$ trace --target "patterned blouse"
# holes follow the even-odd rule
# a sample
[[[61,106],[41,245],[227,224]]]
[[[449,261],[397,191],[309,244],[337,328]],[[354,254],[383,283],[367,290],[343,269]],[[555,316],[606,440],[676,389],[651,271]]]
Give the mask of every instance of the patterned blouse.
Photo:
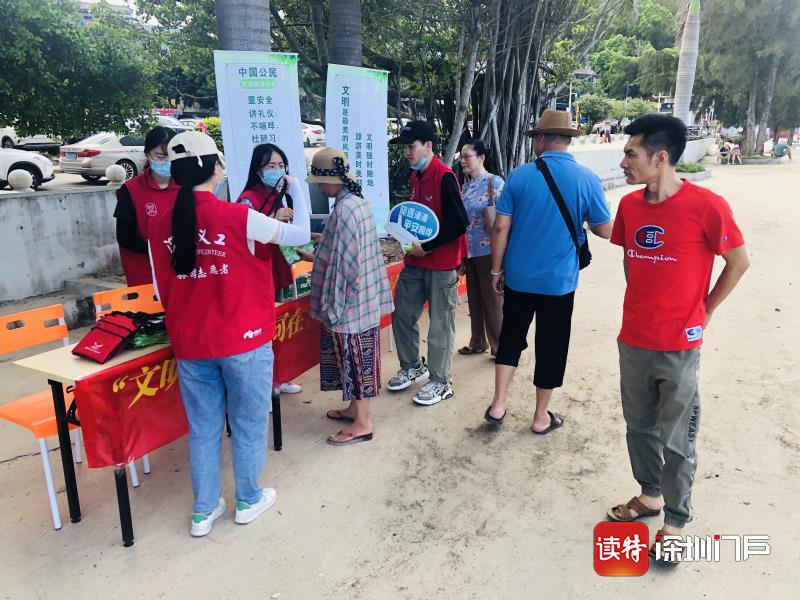
[[[483,209],[489,205],[489,181],[491,177],[494,204],[496,204],[503,188],[504,182],[501,177],[486,172],[473,179],[466,182],[462,188],[462,196],[469,222],[467,229],[468,254],[470,258],[488,255],[491,253],[490,236],[485,230],[484,226]]]
[[[337,196],[316,251],[311,278],[310,313],[330,331],[351,334],[363,332],[379,325],[381,316],[393,312],[393,302],[385,265],[370,202],[353,194],[345,187]]]

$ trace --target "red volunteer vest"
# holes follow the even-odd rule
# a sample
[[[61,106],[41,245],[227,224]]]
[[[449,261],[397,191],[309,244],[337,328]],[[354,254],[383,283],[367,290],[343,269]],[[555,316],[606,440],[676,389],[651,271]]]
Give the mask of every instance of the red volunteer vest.
[[[172,206],[149,222],[150,246],[159,294],[166,313],[166,326],[175,356],[184,360],[219,358],[251,351],[272,340],[276,329],[274,298],[270,259],[256,259],[249,250],[246,237],[248,208],[244,205],[223,202],[210,192],[195,192],[197,239],[197,254],[195,268],[190,275],[177,275],[172,266]]]
[[[431,163],[420,178],[415,171],[411,173],[411,199],[430,207],[439,219],[441,228],[442,214],[441,182],[446,173],[454,173],[434,154]],[[404,261],[406,265],[432,270],[449,270],[456,269],[467,254],[466,235],[462,235],[458,238],[434,249],[423,257],[405,256]]]
[[[291,268],[281,251],[279,246],[275,244],[264,244],[255,242],[255,256],[263,260],[271,260],[274,287],[279,290],[293,283],[293,279]],[[272,216],[271,210],[275,202],[276,194],[274,190],[268,190],[262,185],[257,185],[252,188],[244,190],[236,201],[241,204],[244,200],[249,200],[254,210],[259,211],[266,215]],[[260,210],[263,205],[263,211]]]
[[[179,187],[174,181],[170,180],[167,188],[162,189],[151,179],[149,166],[143,173],[124,183],[130,194],[135,212],[138,234],[142,239],[147,240],[147,230],[150,219],[174,205]],[[128,287],[152,283],[152,274],[149,259],[147,254],[136,253],[120,246],[120,258]]]

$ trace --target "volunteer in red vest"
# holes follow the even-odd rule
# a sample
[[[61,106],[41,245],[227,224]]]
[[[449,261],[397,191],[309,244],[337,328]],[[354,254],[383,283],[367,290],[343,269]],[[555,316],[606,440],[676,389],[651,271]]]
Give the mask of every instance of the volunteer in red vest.
[[[174,131],[168,128],[157,126],[146,134],[144,149],[148,164],[141,174],[124,183],[117,191],[117,204],[114,214],[116,218],[116,235],[119,246],[120,257],[127,285],[132,286],[152,283],[152,275],[147,250],[147,226],[150,219],[173,205],[179,187],[171,178],[167,149],[168,142],[175,135]]]
[[[223,202],[212,193],[223,179],[224,163],[211,137],[193,130],[176,135],[168,145],[173,177],[180,187],[174,206],[159,214],[150,224],[149,248],[158,293],[166,313],[166,325],[177,362],[181,394],[189,425],[190,464],[194,496],[191,535],[206,536],[226,506],[220,490],[220,449],[227,410],[233,434],[231,438],[236,505],[235,523],[250,523],[272,505],[276,498],[276,490],[258,485],[266,454],[268,413],[270,409],[273,359],[271,343],[275,333],[274,291],[270,261],[254,257],[255,242],[295,245],[309,242],[309,212],[298,183],[287,177],[288,189],[297,198],[293,224],[283,223],[240,204]]]
[[[467,255],[466,231],[468,220],[455,174],[436,156],[437,140],[434,130],[425,121],[413,121],[404,126],[398,137],[390,140],[390,144],[402,144],[412,171],[410,178],[412,200],[430,207],[437,216],[440,226],[438,236],[425,243],[414,242],[404,261],[405,265],[398,279],[395,294],[395,309],[392,315],[392,324],[401,368],[388,384],[388,389],[394,391],[406,389],[416,382],[428,381],[415,394],[412,401],[421,405],[433,405],[454,395],[451,376],[455,329],[455,311],[457,300],[458,267]],[[428,363],[419,353],[419,321],[425,302],[429,302]]]
[[[236,202],[243,203],[260,212],[283,222],[291,221],[293,214],[293,197],[288,192],[285,177],[288,173],[288,159],[285,153],[275,144],[261,144],[254,148],[244,190]],[[293,284],[291,267],[277,245],[256,244],[255,255],[260,258],[271,260],[273,279],[276,295],[281,289]],[[302,392],[302,386],[292,382],[281,383],[278,389],[279,393],[295,394]]]

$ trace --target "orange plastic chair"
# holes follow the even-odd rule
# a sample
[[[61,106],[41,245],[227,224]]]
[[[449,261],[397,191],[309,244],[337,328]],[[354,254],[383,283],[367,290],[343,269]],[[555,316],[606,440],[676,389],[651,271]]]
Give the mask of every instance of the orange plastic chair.
[[[30,430],[39,443],[41,457],[47,492],[54,527],[57,531],[62,525],[56,499],[56,495],[46,438],[57,435],[57,425],[51,392],[48,390],[0,405],[0,418]],[[64,318],[64,305],[57,304],[27,311],[0,316],[0,355],[59,340],[65,345],[69,344],[68,330]],[[80,432],[76,430],[74,437],[76,462],[82,462],[81,454]],[[66,389],[65,399],[68,404],[72,399],[71,389]],[[74,425],[70,425],[71,429],[77,429]]]
[[[157,298],[152,283],[138,286],[103,291],[93,294],[93,300],[96,320],[112,311],[157,313],[165,311],[163,306]],[[135,462],[131,461],[128,465],[132,487],[139,487],[139,480]],[[142,458],[143,472],[147,474],[151,473],[149,455],[145,454]]]
[[[165,311],[163,307],[156,297],[153,284],[144,285],[103,291],[93,294],[93,298],[96,319],[113,311],[157,313]]]

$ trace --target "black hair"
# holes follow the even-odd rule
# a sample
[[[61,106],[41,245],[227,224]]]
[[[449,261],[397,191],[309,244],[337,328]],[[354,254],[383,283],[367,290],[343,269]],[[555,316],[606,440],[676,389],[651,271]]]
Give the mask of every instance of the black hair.
[[[269,160],[273,152],[277,152],[281,157],[285,165],[287,174],[289,173],[289,162],[287,156],[281,148],[271,143],[257,145],[253,150],[248,175],[247,181],[244,188],[245,190],[254,188],[262,182],[258,173],[261,168],[265,155]]]
[[[486,157],[488,156],[488,150],[485,143],[482,139],[475,138],[467,141],[462,145],[468,145],[472,147],[476,154]]]
[[[624,132],[631,136],[642,135],[642,145],[650,158],[656,152],[662,150],[667,151],[671,165],[677,164],[686,147],[687,130],[682,120],[670,115],[652,113],[638,117],[625,127]]]
[[[172,236],[174,248],[172,259],[172,265],[176,273],[180,275],[189,275],[194,268],[196,256],[196,223],[195,200],[193,188],[206,182],[213,176],[215,167],[220,158],[216,155],[201,156],[202,164],[198,163],[197,157],[186,157],[173,160],[171,164],[171,176],[180,187],[174,206],[172,221]]]
[[[166,152],[168,142],[176,135],[175,131],[169,128],[161,126],[157,126],[148,131],[145,138],[144,145],[144,152],[146,156],[154,149],[161,147],[164,152]]]

